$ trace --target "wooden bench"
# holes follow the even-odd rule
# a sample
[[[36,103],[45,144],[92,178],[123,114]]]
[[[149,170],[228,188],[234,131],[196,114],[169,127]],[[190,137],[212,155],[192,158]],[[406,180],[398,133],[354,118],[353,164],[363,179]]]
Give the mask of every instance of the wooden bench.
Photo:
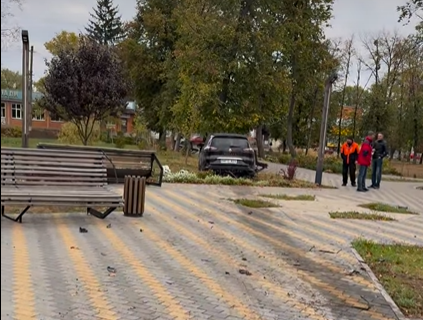
[[[33,206],[48,206],[87,207],[87,213],[99,218],[103,219],[119,207],[123,207],[123,197],[107,187],[107,170],[104,155],[98,152],[86,152],[11,148],[1,147],[1,198],[2,216],[21,223],[23,215]],[[13,206],[21,206],[26,208],[14,218],[5,214],[6,205]],[[104,213],[93,208],[108,208]]]
[[[106,160],[108,183],[123,183],[125,176],[138,176],[146,178],[147,184],[152,185],[161,186],[163,177],[163,168],[155,152],[156,151],[144,150],[136,150],[112,148],[92,146],[66,145],[41,143],[37,145],[37,148],[44,149],[67,150],[71,150],[83,152],[85,151],[90,152],[96,151],[101,153],[105,156]]]

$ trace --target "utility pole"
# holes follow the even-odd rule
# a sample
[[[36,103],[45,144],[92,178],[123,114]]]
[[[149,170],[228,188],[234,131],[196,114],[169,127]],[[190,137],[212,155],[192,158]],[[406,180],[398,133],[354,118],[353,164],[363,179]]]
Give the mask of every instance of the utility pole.
[[[323,171],[324,159],[326,143],[327,127],[328,117],[330,102],[330,98],[332,90],[333,83],[338,79],[338,74],[333,74],[326,80],[325,89],[324,102],[322,111],[322,115],[320,133],[318,154],[318,158],[315,177],[315,184],[320,186],[322,183]]]
[[[28,84],[29,80],[28,76],[29,62],[29,35],[28,30],[22,30],[21,34],[22,38],[23,49],[22,54],[22,106],[23,110],[21,110],[22,122],[22,147],[27,149],[28,145],[28,112],[29,106],[28,108],[29,103],[28,98]]]

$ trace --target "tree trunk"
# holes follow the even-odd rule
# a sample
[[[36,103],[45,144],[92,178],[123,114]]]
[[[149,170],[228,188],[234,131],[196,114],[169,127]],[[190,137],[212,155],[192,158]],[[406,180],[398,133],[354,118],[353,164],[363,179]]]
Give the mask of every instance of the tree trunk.
[[[260,158],[264,158],[265,156],[264,146],[263,139],[263,125],[259,125],[256,129],[256,140],[258,153],[258,157]]]
[[[423,153],[422,151],[419,163],[421,166],[423,163]]]
[[[179,131],[177,134],[176,132],[174,147],[173,149],[175,152],[179,152],[180,148],[181,133],[180,135]]]
[[[288,116],[287,119],[287,138],[286,140],[289,151],[292,158],[295,158],[297,155],[293,142],[293,119],[295,104],[296,96],[295,98],[295,93],[296,92],[292,91],[290,99]]]
[[[175,133],[173,130],[170,137],[170,149],[173,150],[174,150],[175,146]]]
[[[396,150],[393,148],[391,148],[389,154],[389,160],[393,160],[393,157]]]
[[[314,114],[315,108],[317,104],[317,100],[318,88],[316,87],[314,94],[313,104],[310,113],[310,117],[308,125],[309,126],[307,136],[307,141],[306,146],[305,155],[307,155],[310,148],[311,143],[311,139],[313,123]]]
[[[166,130],[165,128],[161,130],[159,134],[159,143],[160,149],[165,151],[167,149],[166,142]]]
[[[355,104],[354,108],[353,125],[353,131],[352,135],[354,140],[356,138],[357,128],[356,130],[357,122],[357,114],[361,96],[362,93],[360,91],[361,67],[362,62],[359,59],[357,70],[357,79],[356,83],[357,83],[356,87]]]

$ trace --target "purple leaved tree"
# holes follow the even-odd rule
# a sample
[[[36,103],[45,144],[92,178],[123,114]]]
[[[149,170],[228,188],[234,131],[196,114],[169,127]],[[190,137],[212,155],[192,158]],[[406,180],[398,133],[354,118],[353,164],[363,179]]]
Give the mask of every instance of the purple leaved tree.
[[[65,47],[47,63],[47,70],[43,85],[44,96],[38,104],[65,121],[72,122],[76,126],[82,143],[86,146],[91,136],[95,124],[103,121],[110,117],[117,116],[125,109],[129,90],[129,86],[124,74],[124,67],[117,54],[116,48],[99,44],[81,35],[77,50],[70,50]]]

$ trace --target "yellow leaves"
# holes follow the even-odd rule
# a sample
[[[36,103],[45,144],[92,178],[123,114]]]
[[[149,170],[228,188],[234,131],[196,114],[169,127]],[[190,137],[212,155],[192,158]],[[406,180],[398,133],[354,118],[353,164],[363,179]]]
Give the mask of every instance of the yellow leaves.
[[[345,137],[352,136],[353,134],[353,132],[352,128],[348,127],[341,127],[341,137]],[[330,131],[332,135],[337,136],[339,133],[339,127],[337,126],[333,126]]]
[[[71,50],[72,49],[76,49],[78,46],[80,37],[75,33],[73,32],[61,31],[60,33],[56,34],[56,36],[52,39],[44,44],[45,48],[53,55],[57,55],[60,50],[65,49]]]

